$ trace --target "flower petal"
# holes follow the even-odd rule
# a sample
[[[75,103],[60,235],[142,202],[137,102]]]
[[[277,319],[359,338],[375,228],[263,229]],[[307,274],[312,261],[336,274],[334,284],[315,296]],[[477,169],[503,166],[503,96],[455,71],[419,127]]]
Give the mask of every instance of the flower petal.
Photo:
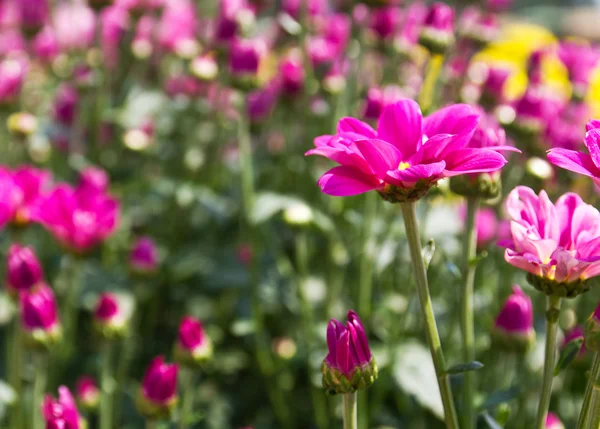
[[[446,157],[447,167],[447,176],[453,176],[468,173],[479,173],[496,171],[503,167],[507,162],[505,158],[499,153],[494,151],[481,149],[460,149],[451,153]]]
[[[356,146],[373,172],[378,178],[383,179],[388,170],[397,168],[402,160],[402,155],[396,147],[386,141],[374,139],[362,140],[355,142]]]
[[[318,184],[323,192],[329,195],[336,196],[348,196],[357,195],[372,190],[376,189],[381,187],[381,183],[376,177],[368,175],[353,167],[347,166],[340,166],[333,168],[327,172],[319,179]]]
[[[555,148],[548,151],[547,156],[549,161],[553,164],[561,168],[580,174],[592,177],[600,177],[600,171],[596,166],[589,155],[579,152],[562,148]]]
[[[442,109],[425,118],[423,122],[423,134],[430,138],[438,134],[454,134],[458,136],[453,145],[457,149],[466,146],[474,132],[479,120],[479,116],[472,107],[466,104],[455,104]]]
[[[421,127],[422,123],[422,114],[419,106],[415,101],[408,99],[404,99],[385,107],[379,120],[378,125],[378,138],[386,141],[390,143],[400,150],[404,159],[411,157],[417,150],[419,144],[421,143],[422,133]]]
[[[585,137],[584,142],[590,154],[592,160],[594,164],[597,168],[600,168],[600,129],[596,128],[587,132]]]
[[[349,117],[346,117],[341,119],[338,123],[337,132],[338,134],[349,133],[360,135],[366,138],[374,138],[377,136],[377,132],[369,125],[357,119]]]
[[[427,164],[421,164],[415,165],[403,170],[391,170],[387,172],[386,178],[389,183],[402,187],[408,184],[412,184],[425,179],[438,179],[438,176],[446,169],[446,164],[443,160],[438,162]]]

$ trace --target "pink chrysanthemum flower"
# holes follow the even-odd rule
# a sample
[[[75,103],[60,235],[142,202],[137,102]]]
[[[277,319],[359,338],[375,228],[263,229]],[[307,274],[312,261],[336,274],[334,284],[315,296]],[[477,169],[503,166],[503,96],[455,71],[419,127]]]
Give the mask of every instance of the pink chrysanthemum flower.
[[[512,191],[507,198],[505,205],[511,220],[511,238],[502,243],[506,247],[505,258],[507,262],[530,273],[529,280],[537,288],[549,295],[573,297],[589,289],[588,279],[600,274],[600,212],[592,206],[585,203],[577,194],[568,193],[559,198],[555,205],[550,200],[544,190],[538,196],[529,187],[519,186]]]
[[[353,118],[343,118],[338,124],[337,134],[321,136],[315,139],[316,148],[308,151],[305,155],[322,155],[341,164],[325,173],[318,183],[324,193],[335,196],[347,196],[360,194],[375,189],[387,200],[393,202],[414,201],[421,197],[440,179],[463,174],[490,172],[500,169],[506,162],[505,158],[495,150],[467,147],[480,118],[470,106],[461,104],[449,106],[423,119],[419,105],[412,100],[405,99],[385,107],[379,120],[377,130],[365,123]]]

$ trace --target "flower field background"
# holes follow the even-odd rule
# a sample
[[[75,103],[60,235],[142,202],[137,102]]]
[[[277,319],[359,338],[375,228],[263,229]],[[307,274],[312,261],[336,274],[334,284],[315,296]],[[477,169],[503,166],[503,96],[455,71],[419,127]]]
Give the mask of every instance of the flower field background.
[[[600,309],[596,278],[600,273],[600,214],[597,210],[600,169],[600,51],[592,42],[518,20],[519,8],[508,0],[446,3],[409,1],[291,0],[0,0],[0,276],[0,427],[13,429],[206,428],[484,429],[598,429],[600,422]]]

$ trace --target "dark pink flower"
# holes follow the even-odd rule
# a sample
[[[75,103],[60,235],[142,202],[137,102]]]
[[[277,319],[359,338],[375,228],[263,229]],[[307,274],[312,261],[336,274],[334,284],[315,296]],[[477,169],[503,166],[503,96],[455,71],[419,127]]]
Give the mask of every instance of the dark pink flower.
[[[281,82],[281,89],[284,94],[290,96],[295,96],[302,92],[305,78],[304,65],[300,56],[290,54],[281,61],[279,68],[279,74]]]
[[[45,284],[41,284],[32,290],[28,291],[22,291],[20,295],[20,309],[22,326],[25,331],[31,333],[37,331],[49,334],[55,332],[60,329],[60,324],[56,300],[52,289]]]
[[[35,37],[33,41],[32,46],[36,58],[49,63],[57,57],[60,51],[54,30],[49,26],[45,26]]]
[[[251,122],[258,123],[264,120],[269,116],[276,104],[281,88],[277,81],[273,81],[262,88],[258,89],[248,94],[246,102],[247,104],[247,113]]]
[[[72,86],[68,84],[61,84],[57,90],[55,97],[53,108],[53,118],[58,122],[65,125],[71,125],[73,123],[79,102],[79,95],[77,90]]]
[[[52,178],[50,171],[42,170],[27,166],[22,166],[15,170],[12,175],[15,187],[14,194],[16,201],[12,221],[17,225],[22,226],[26,225],[33,220],[34,213],[51,185]]]
[[[42,414],[46,424],[46,429],[82,429],[83,425],[73,397],[68,388],[64,386],[60,386],[58,390],[59,395],[57,400],[49,395],[46,396],[42,405]]]
[[[143,273],[147,273],[154,272],[158,267],[158,254],[155,242],[149,237],[141,237],[136,240],[129,256],[129,265],[134,272]]]
[[[503,102],[505,97],[504,94],[504,86],[511,73],[510,69],[494,66],[489,66],[487,69],[487,73],[486,78],[482,87],[483,96],[489,98],[493,104],[498,104]]]
[[[119,308],[119,304],[117,299],[115,295],[110,293],[103,293],[99,297],[94,310],[94,316],[97,321],[104,324],[111,323],[116,319],[122,318],[122,314]]]
[[[584,327],[581,325],[577,325],[565,333],[561,346],[562,349],[568,344],[573,341],[577,339],[584,339]],[[578,358],[582,357],[587,351],[584,343],[582,345],[578,353]]]
[[[229,60],[229,69],[231,74],[236,77],[250,77],[255,78],[258,73],[262,57],[263,57],[266,52],[266,46],[263,40],[259,39],[246,40],[238,39],[232,43]]]
[[[503,244],[507,247],[505,254],[506,261],[512,265],[545,280],[565,285],[594,277],[600,274],[600,213],[592,206],[585,203],[576,193],[566,193],[553,205],[545,191],[541,191],[538,197],[529,187],[517,186],[508,196],[505,203],[506,210],[511,220],[511,240]],[[573,292],[569,287],[564,291],[569,294]]]
[[[397,7],[390,6],[388,7],[384,7],[373,10],[371,14],[369,27],[379,39],[384,40],[391,38],[395,33],[401,21],[401,10]]]
[[[600,185],[600,130],[598,121],[592,119],[586,126],[587,132],[584,139],[585,146],[587,147],[589,154],[563,148],[553,148],[548,151],[548,158],[551,163],[567,170],[580,174],[591,177],[595,184]]]
[[[48,18],[49,9],[47,0],[20,0],[15,3],[18,9],[21,24],[23,29],[26,33],[33,34],[40,30],[44,25]]]
[[[215,38],[219,41],[224,42],[228,42],[234,39],[239,33],[245,19],[254,20],[254,10],[248,2],[247,0],[223,0],[219,2],[219,9],[217,15],[215,29]]]
[[[144,398],[156,407],[161,407],[168,406],[176,400],[177,394],[177,380],[178,368],[176,364],[168,364],[164,362],[163,356],[157,356],[151,363],[143,379],[141,390]]]
[[[117,227],[119,218],[119,203],[109,195],[99,192],[87,190],[83,188],[76,189],[64,184],[58,186],[48,195],[41,202],[34,218],[53,234],[56,239],[72,251],[79,252],[87,252],[110,236]]]
[[[6,285],[10,292],[15,293],[22,290],[28,290],[33,288],[43,280],[43,273],[41,265],[32,247],[21,246],[15,243],[10,246],[7,259],[7,274]]]
[[[212,343],[205,331],[200,321],[187,315],[182,321],[179,328],[178,338],[175,349],[175,359],[182,364],[200,365],[211,357],[212,353]]]
[[[513,285],[513,293],[508,297],[496,319],[495,325],[497,329],[502,330],[505,334],[527,336],[531,335],[534,330],[533,325],[533,309],[531,300],[522,290],[518,285]]]
[[[547,415],[545,425],[545,429],[565,429],[565,428],[562,422],[558,417],[556,414],[549,412]]]
[[[324,193],[336,196],[347,196],[377,190],[384,196],[404,190],[414,189],[419,184],[426,184],[428,188],[443,178],[464,174],[498,171],[507,161],[495,150],[466,147],[478,123],[478,114],[468,105],[451,105],[424,119],[417,103],[407,98],[385,108],[379,120],[377,131],[355,118],[343,118],[338,125],[338,133],[333,136],[320,136],[315,139],[315,148],[305,154],[325,156],[341,164],[324,174],[319,181],[319,185]]]

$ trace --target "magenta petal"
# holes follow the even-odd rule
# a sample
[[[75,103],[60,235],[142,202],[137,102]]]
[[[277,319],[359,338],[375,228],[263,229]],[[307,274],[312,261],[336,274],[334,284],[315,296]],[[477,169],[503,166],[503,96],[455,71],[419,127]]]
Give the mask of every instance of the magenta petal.
[[[329,135],[321,135],[323,136],[319,136],[314,139],[314,143],[315,147],[317,147],[328,146],[330,142],[335,136]]]
[[[349,196],[356,195],[379,188],[381,185],[379,180],[373,176],[369,176],[355,168],[347,166],[340,166],[332,169],[325,173],[320,179],[318,183],[324,193],[334,196]]]
[[[466,173],[479,173],[496,171],[504,166],[507,162],[503,156],[497,152],[488,150],[476,149],[460,149],[449,154],[446,159],[447,165],[446,169],[448,170],[447,176],[453,176]]]
[[[391,170],[387,172],[387,179],[393,184],[397,186],[401,186],[405,183],[414,183],[420,180],[436,178],[446,169],[446,162],[444,161],[434,163],[428,164],[419,164],[408,168],[404,170]]]
[[[409,99],[405,99],[385,107],[378,123],[378,138],[386,141],[390,143],[400,150],[404,159],[411,157],[417,150],[418,145],[421,143],[422,135],[421,127],[422,121],[422,114],[419,105],[414,101]]]
[[[459,137],[456,140],[456,148],[464,147],[469,141],[479,121],[479,117],[471,106],[464,104],[455,104],[442,109],[425,118],[423,122],[423,134],[431,138],[433,136],[437,134],[455,134]]]
[[[421,162],[434,162],[444,158],[444,154],[447,150],[452,148],[453,144],[456,140],[456,136],[452,134],[438,134],[425,141],[419,151],[414,158]]]
[[[594,164],[597,168],[600,168],[600,129],[596,128],[587,132],[587,133],[584,139],[584,142],[590,154],[592,160]]]
[[[376,131],[369,125],[357,119],[349,117],[341,119],[338,123],[337,130],[338,134],[348,133],[352,133],[357,134],[363,136],[367,138],[375,138],[377,135]]]
[[[351,368],[350,340],[350,337],[348,331],[344,331],[340,337],[337,342],[336,349],[336,357],[338,368],[347,376]]]
[[[355,141],[356,146],[377,177],[383,179],[387,171],[398,167],[402,159],[402,155],[396,147],[382,140],[372,139],[368,140]]]
[[[600,120],[595,119],[591,119],[586,125],[586,131],[590,131],[593,129],[600,128]]]
[[[600,171],[596,166],[589,155],[576,151],[560,148],[555,148],[550,150],[549,149],[547,156],[549,161],[553,164],[561,168],[577,173],[592,177],[600,177]]]

